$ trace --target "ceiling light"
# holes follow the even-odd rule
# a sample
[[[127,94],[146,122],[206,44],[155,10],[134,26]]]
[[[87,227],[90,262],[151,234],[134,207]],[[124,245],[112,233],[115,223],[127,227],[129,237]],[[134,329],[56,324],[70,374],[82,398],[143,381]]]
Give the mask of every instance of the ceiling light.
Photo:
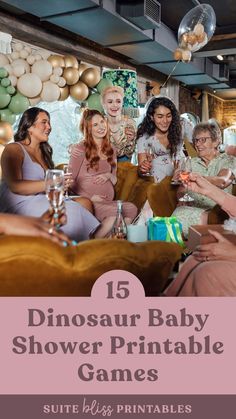
[[[221,61],[224,60],[223,56],[221,55],[217,55],[217,59]]]

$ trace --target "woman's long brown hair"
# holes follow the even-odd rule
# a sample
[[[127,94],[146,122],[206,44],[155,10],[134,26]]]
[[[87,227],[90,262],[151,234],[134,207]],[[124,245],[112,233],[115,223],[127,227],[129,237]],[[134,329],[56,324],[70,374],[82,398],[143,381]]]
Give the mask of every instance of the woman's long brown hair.
[[[98,170],[98,165],[100,158],[98,152],[97,146],[93,138],[92,133],[92,125],[91,120],[96,114],[105,120],[104,116],[100,112],[96,110],[85,109],[80,123],[80,129],[84,136],[85,156],[89,163],[88,167],[93,169]],[[107,132],[103,139],[101,149],[102,154],[107,157],[107,162],[111,165],[112,169],[116,165],[113,158],[114,152],[109,140],[109,135],[107,130]]]

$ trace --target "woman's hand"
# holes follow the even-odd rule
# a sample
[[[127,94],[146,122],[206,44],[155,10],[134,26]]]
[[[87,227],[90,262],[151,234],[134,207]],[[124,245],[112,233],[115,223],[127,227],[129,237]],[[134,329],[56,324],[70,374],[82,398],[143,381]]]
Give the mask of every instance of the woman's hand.
[[[69,189],[73,183],[74,181],[72,177],[72,173],[68,173],[64,174],[64,189],[65,191],[69,190]]]
[[[133,127],[129,127],[129,126],[125,128],[125,133],[126,139],[130,142],[131,142],[135,139],[136,133],[134,128]]]
[[[106,174],[101,174],[94,177],[93,179],[93,183],[101,185],[101,184],[105,184],[109,179],[110,181],[111,175],[111,173],[104,173]]]
[[[106,198],[106,196],[104,195],[94,195],[90,198],[92,202],[101,202],[105,200]]]
[[[190,173],[188,180],[188,186],[189,190],[190,190],[197,193],[208,196],[217,188],[213,185],[204,177],[196,173]]]
[[[221,260],[236,261],[236,246],[219,233],[215,231],[209,230],[209,232],[218,242],[214,243],[205,244],[198,246],[194,252],[193,251],[193,256],[199,261],[208,261]]]
[[[8,214],[0,214],[0,225],[3,221],[4,226],[1,230],[3,234],[10,235],[24,236],[41,237],[46,238],[54,242],[64,246],[71,244],[71,242],[68,238],[64,233],[58,231],[42,218],[30,217]]]

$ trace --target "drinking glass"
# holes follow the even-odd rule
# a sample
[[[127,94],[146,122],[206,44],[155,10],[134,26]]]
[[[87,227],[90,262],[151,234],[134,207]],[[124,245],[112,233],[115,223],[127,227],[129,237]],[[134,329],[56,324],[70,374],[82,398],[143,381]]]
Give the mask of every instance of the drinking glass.
[[[152,144],[148,143],[146,147],[145,148],[146,160],[151,163],[154,157],[154,152]],[[148,172],[144,173],[143,172],[143,176],[152,176],[152,175],[149,170]]]
[[[65,164],[64,163],[63,168],[64,175],[66,175],[68,176],[64,176],[64,181],[71,175],[72,175],[69,164]],[[65,191],[64,194],[65,200],[69,200],[70,199],[69,194],[68,188],[65,188],[64,186]]]
[[[181,181],[184,183],[188,181],[189,177],[190,174],[192,170],[191,157],[185,157],[180,161],[180,165],[179,166],[180,172],[179,176]],[[186,192],[183,196],[179,198],[179,201],[184,202],[191,202],[195,200],[189,195],[188,190],[188,185],[186,189]]]
[[[59,214],[59,213],[63,206],[64,200],[64,174],[63,170],[59,170],[54,169],[50,170],[47,170],[45,180],[45,192],[51,208],[53,210],[54,214]]]

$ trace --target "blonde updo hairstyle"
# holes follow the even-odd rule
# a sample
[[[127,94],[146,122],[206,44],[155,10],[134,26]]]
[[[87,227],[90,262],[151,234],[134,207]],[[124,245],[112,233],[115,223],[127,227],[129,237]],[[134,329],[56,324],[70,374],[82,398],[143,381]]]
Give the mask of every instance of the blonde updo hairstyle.
[[[123,100],[124,96],[124,89],[122,87],[118,86],[109,86],[105,88],[104,88],[101,93],[101,100],[102,104],[104,104],[104,100],[105,96],[109,93],[117,93],[121,95]]]

